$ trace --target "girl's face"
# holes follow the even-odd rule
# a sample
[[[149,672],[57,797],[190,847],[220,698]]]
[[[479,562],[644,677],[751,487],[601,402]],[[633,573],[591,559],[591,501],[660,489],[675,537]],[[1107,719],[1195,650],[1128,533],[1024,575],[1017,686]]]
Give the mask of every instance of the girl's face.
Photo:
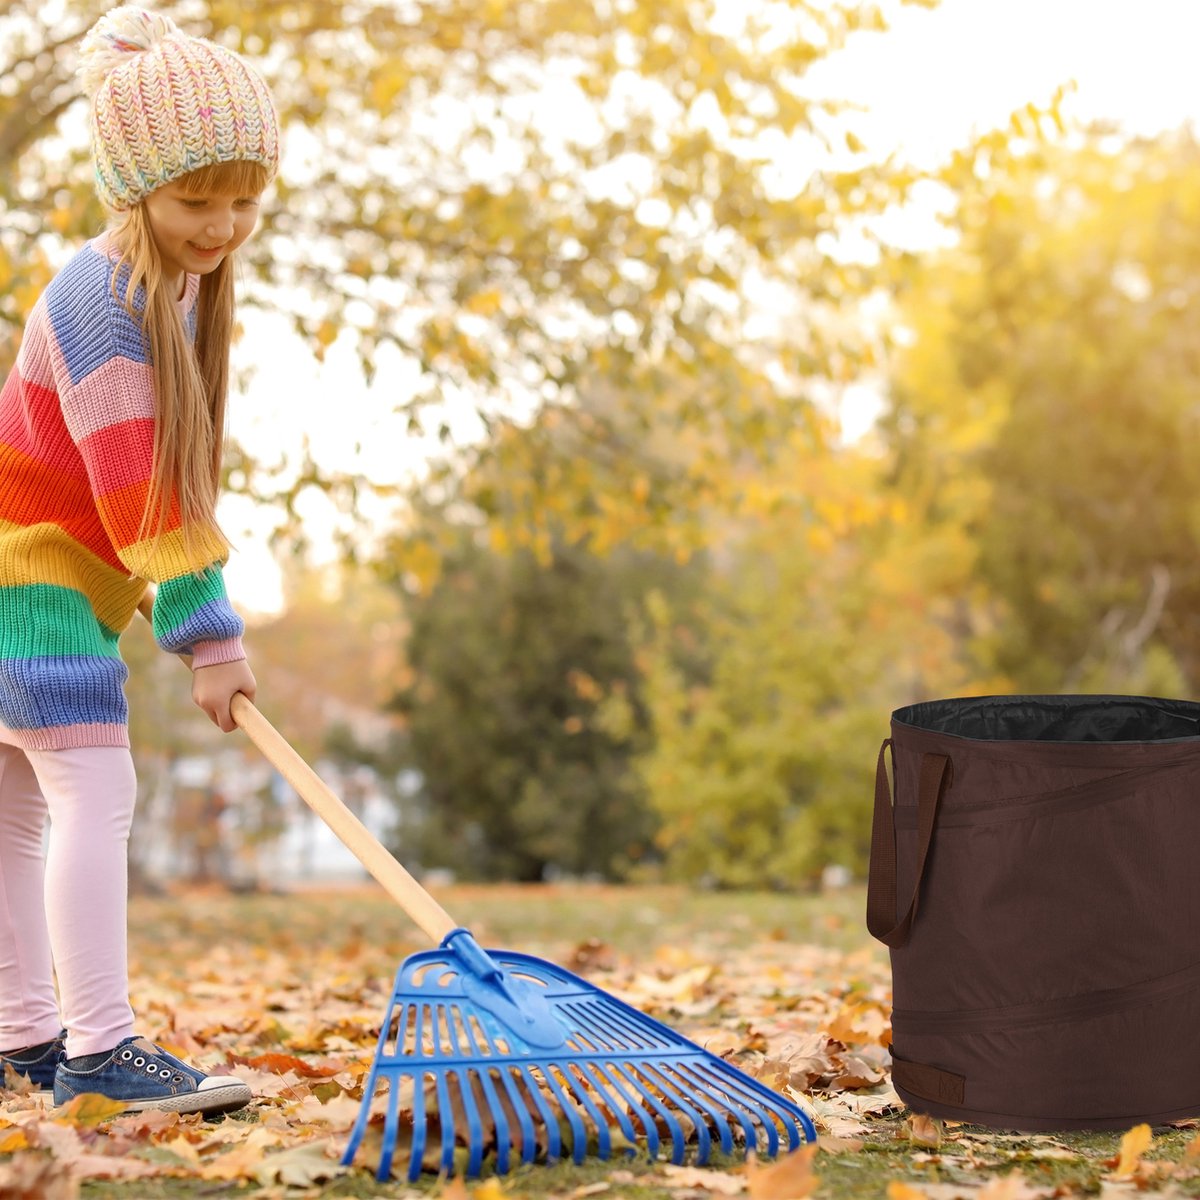
[[[154,190],[145,201],[151,232],[160,256],[165,277],[181,286],[184,273],[205,274],[215,269],[219,263],[247,240],[255,229],[259,212],[259,194],[239,195],[215,190],[199,192],[185,190],[179,180]]]

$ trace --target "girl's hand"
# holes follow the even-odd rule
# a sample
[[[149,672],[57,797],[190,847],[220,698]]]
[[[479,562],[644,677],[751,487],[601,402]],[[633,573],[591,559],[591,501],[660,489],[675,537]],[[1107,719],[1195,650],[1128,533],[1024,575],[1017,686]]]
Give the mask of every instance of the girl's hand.
[[[233,696],[239,692],[244,693],[249,700],[253,701],[256,693],[256,682],[246,660],[230,662],[195,668],[193,672],[192,699],[223,732],[230,732],[237,727],[231,715],[230,706]]]

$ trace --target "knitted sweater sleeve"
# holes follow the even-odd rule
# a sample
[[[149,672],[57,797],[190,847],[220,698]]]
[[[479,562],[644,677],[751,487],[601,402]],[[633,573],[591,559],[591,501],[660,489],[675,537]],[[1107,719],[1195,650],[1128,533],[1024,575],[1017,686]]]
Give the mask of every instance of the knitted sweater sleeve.
[[[225,547],[214,529],[196,531],[189,541],[183,537],[176,498],[170,497],[168,518],[158,539],[143,534],[142,523],[149,493],[155,426],[153,371],[142,348],[140,330],[115,301],[86,324],[54,322],[62,375],[58,389],[65,424],[85,466],[97,514],[118,559],[131,574],[158,584],[153,623],[156,640],[168,652],[192,654],[195,667],[245,659],[242,638],[244,627],[227,598],[222,571]]]

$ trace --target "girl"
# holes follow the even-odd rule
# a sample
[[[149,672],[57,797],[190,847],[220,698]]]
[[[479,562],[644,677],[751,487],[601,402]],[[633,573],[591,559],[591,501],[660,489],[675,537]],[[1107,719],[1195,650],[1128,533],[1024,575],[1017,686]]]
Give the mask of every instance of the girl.
[[[55,1104],[87,1091],[127,1102],[131,1109],[218,1112],[243,1106],[251,1091],[236,1077],[205,1074],[136,1034],[128,996],[126,944],[127,843],[136,796],[117,637],[129,624],[148,581],[158,584],[153,633],[164,650],[193,656],[193,700],[224,732],[234,728],[229,702],[239,690],[252,699],[256,688],[242,646],[243,625],[226,598],[221,568],[229,548],[215,521],[233,311],[232,254],[255,229],[259,196],[277,169],[278,121],[266,84],[238,55],[183,33],[166,17],[126,5],[103,16],[82,42],[80,75],[91,102],[91,137],[97,190],[114,217],[107,232],[87,243],[49,284],[30,316],[15,366],[0,394],[0,1042],[4,1064],[54,1092]],[[46,813],[51,821],[49,852],[42,860]]]

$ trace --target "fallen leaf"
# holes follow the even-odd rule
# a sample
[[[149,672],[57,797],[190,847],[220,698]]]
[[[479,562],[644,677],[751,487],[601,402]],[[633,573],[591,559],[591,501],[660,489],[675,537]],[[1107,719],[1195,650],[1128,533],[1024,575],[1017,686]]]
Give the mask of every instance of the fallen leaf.
[[[924,1114],[913,1114],[909,1121],[909,1137],[914,1144],[934,1148],[941,1147],[943,1130],[941,1120]]]
[[[151,1163],[132,1157],[84,1153],[78,1154],[67,1163],[73,1175],[79,1179],[119,1179],[123,1180],[159,1176],[164,1173],[161,1165]]]
[[[264,1156],[258,1168],[252,1172],[253,1178],[264,1185],[277,1181],[291,1187],[305,1187],[324,1182],[347,1173],[348,1169],[325,1154],[325,1146],[330,1143],[322,1141],[298,1146]]]
[[[499,1180],[493,1177],[476,1186],[471,1192],[472,1200],[504,1200],[506,1192]]]
[[[600,1181],[589,1185],[585,1185],[575,1189],[569,1194],[570,1200],[583,1200],[587,1197],[600,1194],[609,1190],[612,1185],[606,1181]]]
[[[16,1071],[8,1061],[4,1062],[3,1081],[4,1090],[18,1096],[30,1095],[35,1089],[35,1085],[29,1077]]]
[[[1014,1171],[1005,1176],[992,1179],[976,1194],[976,1200],[1032,1200],[1045,1194],[1042,1190],[1033,1189],[1019,1172]]]
[[[819,1183],[819,1179],[812,1173],[813,1160],[817,1152],[817,1145],[811,1144],[778,1159],[768,1167],[760,1167],[753,1153],[748,1157],[745,1168],[747,1179],[747,1191],[753,1200],[800,1200],[811,1195]]]
[[[887,1200],[929,1200],[927,1194],[919,1189],[900,1181],[889,1181],[887,1189]]]
[[[0,1153],[11,1153],[28,1148],[29,1143],[24,1129],[12,1129],[0,1138]]]
[[[79,1195],[79,1181],[71,1172],[69,1166],[46,1156],[35,1154],[23,1154],[0,1165],[0,1195],[6,1200],[75,1200]]]
[[[715,1192],[725,1195],[739,1195],[747,1189],[745,1174],[733,1174],[713,1169],[667,1165],[660,1168],[656,1174],[667,1182],[667,1186]]]
[[[1147,1124],[1140,1124],[1130,1129],[1122,1138],[1117,1164],[1113,1173],[1116,1180],[1132,1176],[1140,1164],[1141,1158],[1152,1145],[1151,1127]]]
[[[830,1135],[820,1139],[818,1145],[819,1151],[827,1153],[858,1152],[863,1150],[865,1144],[861,1139],[843,1138]]]
[[[54,1120],[60,1123],[80,1127],[92,1127],[126,1112],[126,1104],[95,1093],[85,1093],[77,1096],[54,1112]]]

